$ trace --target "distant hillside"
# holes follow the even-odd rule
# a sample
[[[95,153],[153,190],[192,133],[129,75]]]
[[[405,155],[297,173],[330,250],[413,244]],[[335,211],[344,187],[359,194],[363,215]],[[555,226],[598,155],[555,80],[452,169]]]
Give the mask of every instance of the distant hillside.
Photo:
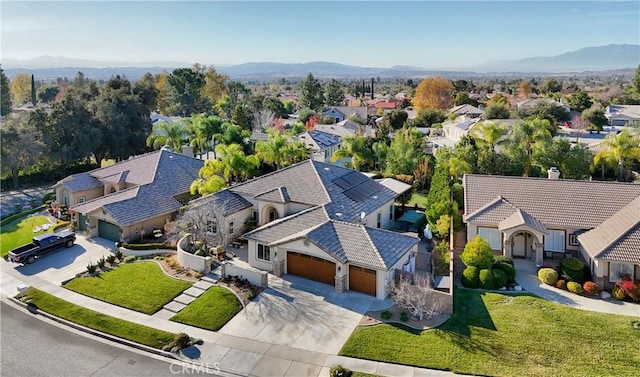
[[[518,60],[507,60],[491,62],[473,67],[473,70],[481,72],[572,72],[595,71],[613,70],[637,67],[640,63],[640,45],[621,45],[611,44],[611,45],[595,47],[589,47],[555,56],[547,57],[535,57]]]

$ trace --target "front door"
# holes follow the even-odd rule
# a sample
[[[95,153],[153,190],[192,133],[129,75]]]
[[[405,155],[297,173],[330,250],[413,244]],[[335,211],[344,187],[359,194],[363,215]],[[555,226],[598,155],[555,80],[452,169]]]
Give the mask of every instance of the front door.
[[[523,233],[518,233],[514,235],[513,236],[513,247],[512,254],[513,252],[513,257],[521,258],[525,258],[526,256],[527,236]]]

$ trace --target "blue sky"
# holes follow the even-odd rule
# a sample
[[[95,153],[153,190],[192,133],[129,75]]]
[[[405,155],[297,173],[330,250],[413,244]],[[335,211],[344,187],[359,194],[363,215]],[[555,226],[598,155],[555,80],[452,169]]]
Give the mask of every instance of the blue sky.
[[[282,1],[278,2],[162,1],[133,2],[129,1],[57,1],[35,2],[2,0],[0,53],[3,58],[28,59],[44,55],[127,63],[176,62],[222,65],[250,62],[293,62],[328,61],[372,67],[407,65],[429,68],[449,68],[464,67],[495,60],[555,55],[585,47],[612,44],[640,44],[640,2],[636,1],[557,1],[553,2],[505,1],[419,1],[397,2],[369,1]]]

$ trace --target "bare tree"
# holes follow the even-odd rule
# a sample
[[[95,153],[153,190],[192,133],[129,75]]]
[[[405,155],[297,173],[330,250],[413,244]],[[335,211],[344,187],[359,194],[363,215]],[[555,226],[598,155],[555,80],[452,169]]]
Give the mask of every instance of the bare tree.
[[[192,236],[192,240],[201,241],[205,250],[218,245],[227,245],[229,237],[231,236],[231,226],[225,210],[229,200],[224,200],[215,194],[192,201],[188,204],[177,218],[173,227],[168,232],[168,237],[179,239],[189,232]],[[239,226],[244,224],[233,225]]]
[[[574,132],[575,137],[576,135],[576,144],[579,140],[580,135],[584,133],[587,129],[589,125],[589,122],[585,121],[578,115],[577,115],[572,119],[571,126],[571,127]]]
[[[430,274],[400,274],[390,286],[390,291],[393,301],[402,308],[409,310],[412,315],[418,317],[420,321],[426,316],[430,318],[440,313],[442,302],[429,293],[433,292]]]
[[[257,111],[253,114],[252,127],[252,131],[256,133],[262,132],[265,129],[269,127],[273,124],[275,117],[275,113],[268,109],[262,109]]]

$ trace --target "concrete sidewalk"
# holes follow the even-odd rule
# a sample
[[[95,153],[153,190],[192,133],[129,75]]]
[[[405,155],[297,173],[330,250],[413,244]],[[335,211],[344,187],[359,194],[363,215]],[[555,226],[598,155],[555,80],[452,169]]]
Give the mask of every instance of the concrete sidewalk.
[[[640,317],[640,305],[628,302],[619,301],[611,298],[607,299],[603,299],[598,297],[588,297],[579,295],[541,283],[537,276],[537,269],[531,261],[515,259],[514,262],[516,269],[516,280],[522,286],[525,291],[530,292],[550,301],[556,302],[576,309],[606,313],[617,314]]]
[[[452,376],[454,373],[345,357],[253,340],[206,330],[151,316],[94,299],[66,289],[35,276],[16,276],[4,268],[0,273],[1,291],[3,296],[14,296],[17,292],[17,287],[21,285],[32,286],[66,301],[115,317],[139,324],[176,333],[184,332],[193,337],[202,339],[204,344],[183,349],[180,358],[184,361],[203,366],[217,366],[224,372],[246,376],[328,376],[330,367],[340,364],[353,370],[387,376]]]

